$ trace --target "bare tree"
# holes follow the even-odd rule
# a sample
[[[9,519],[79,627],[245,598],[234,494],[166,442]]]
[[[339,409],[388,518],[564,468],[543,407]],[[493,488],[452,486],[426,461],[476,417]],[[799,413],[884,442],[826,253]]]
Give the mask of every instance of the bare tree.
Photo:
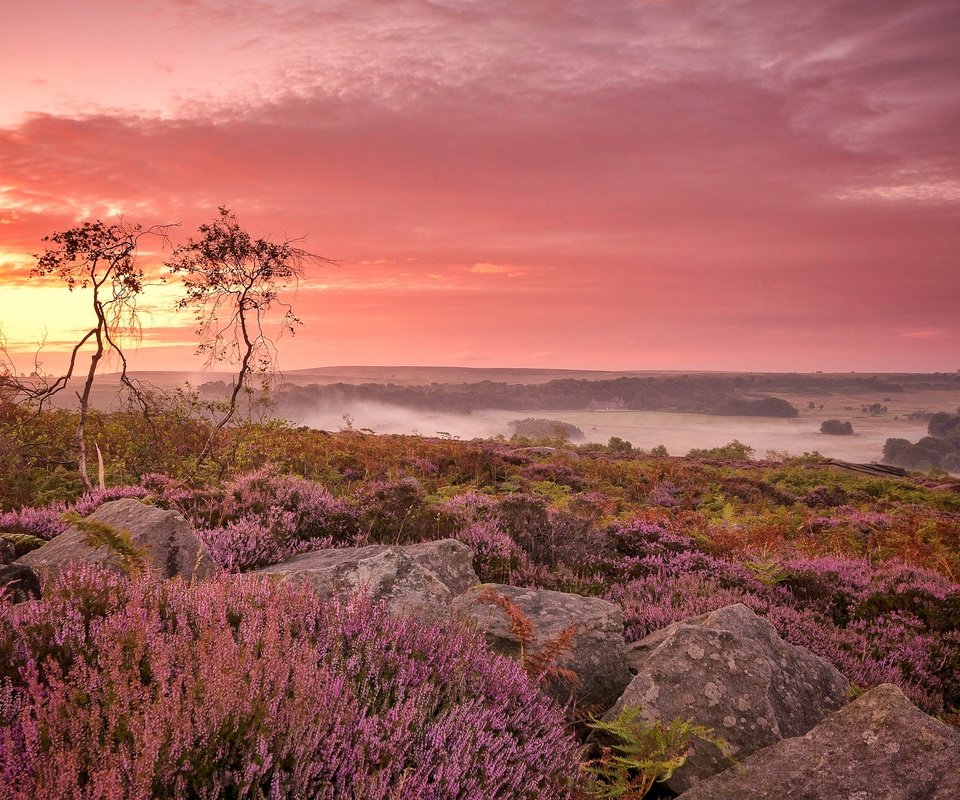
[[[196,352],[207,357],[207,367],[224,362],[239,365],[228,400],[197,460],[201,462],[211,455],[218,433],[236,417],[241,393],[252,390],[255,376],[265,389],[276,374],[276,344],[265,332],[265,323],[275,311],[280,311],[279,334],[292,333],[301,322],[290,304],[280,297],[281,290],[298,285],[307,264],[333,264],[333,260],[317,256],[298,246],[303,239],[287,239],[277,242],[251,237],[227,207],[219,207],[219,219],[200,226],[199,236],[176,248],[167,263],[171,273],[182,278],[186,294],[177,307],[194,311],[200,343]]]
[[[81,388],[77,393],[79,404],[79,420],[76,435],[80,476],[86,489],[92,488],[87,463],[86,425],[89,419],[91,394],[101,361],[112,354],[119,358],[121,384],[142,400],[139,389],[129,376],[123,341],[130,337],[138,338],[141,334],[136,302],[144,287],[144,273],[137,260],[138,245],[145,236],[158,237],[165,242],[170,225],[146,227],[120,222],[108,225],[99,221],[84,223],[65,231],[55,233],[42,240],[53,244],[38,258],[30,277],[54,276],[64,282],[70,291],[81,290],[90,291],[93,320],[90,327],[71,349],[66,370],[57,377],[43,377],[38,356],[34,357],[34,375],[31,379],[19,378],[5,347],[2,382],[16,397],[37,403],[40,409],[82,372],[78,362],[83,358],[85,346],[92,349]]]

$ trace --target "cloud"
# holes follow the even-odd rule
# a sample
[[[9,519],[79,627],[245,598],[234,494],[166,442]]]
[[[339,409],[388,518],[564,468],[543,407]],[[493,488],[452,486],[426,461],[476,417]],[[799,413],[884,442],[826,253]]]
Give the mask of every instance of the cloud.
[[[874,201],[878,200],[895,203],[911,202],[956,205],[960,204],[960,180],[946,180],[926,181],[921,180],[912,182],[856,188],[838,192],[837,197],[846,200]]]
[[[157,24],[130,45],[121,37],[102,67],[119,75],[116,86],[71,73],[59,54],[43,67],[50,91],[5,95],[21,112],[0,131],[0,285],[23,282],[23,268],[46,234],[120,209],[128,219],[150,223],[181,222],[177,242],[226,204],[258,235],[307,236],[305,247],[341,263],[311,271],[298,298],[309,326],[288,346],[303,360],[405,360],[415,353],[430,363],[486,348],[506,359],[547,352],[584,366],[646,366],[650,359],[703,358],[672,366],[709,366],[721,358],[759,358],[757,340],[789,342],[821,358],[841,358],[829,341],[855,341],[864,358],[884,360],[900,330],[957,329],[960,180],[960,67],[953,53],[960,8],[948,0],[850,2],[573,0],[569,3],[448,0],[335,0],[321,4],[261,2],[242,12],[224,0],[161,3]],[[902,364],[939,363],[938,341],[918,341]],[[102,0],[91,0],[88,25],[123,30]],[[187,64],[151,77],[175,44]],[[61,19],[47,32],[52,39],[71,33]],[[125,102],[136,83],[145,88],[141,103]],[[0,59],[17,57],[15,41]],[[156,268],[166,254],[148,256]]]
[[[915,331],[908,331],[901,334],[902,338],[913,339],[920,339],[924,340],[949,338],[950,334],[948,331],[942,330],[917,330]]]
[[[504,275],[511,278],[528,274],[525,270],[519,268],[511,265],[478,262],[469,267],[467,271],[474,274],[489,275]]]

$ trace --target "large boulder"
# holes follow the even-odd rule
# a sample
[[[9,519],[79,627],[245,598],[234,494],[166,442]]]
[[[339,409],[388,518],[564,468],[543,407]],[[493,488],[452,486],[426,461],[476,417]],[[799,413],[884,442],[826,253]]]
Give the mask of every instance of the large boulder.
[[[573,635],[569,648],[559,652],[553,666],[572,671],[579,679],[573,686],[556,681],[545,683],[545,690],[563,703],[573,695],[577,704],[597,713],[609,707],[623,691],[631,677],[627,666],[621,612],[618,607],[601,599],[567,593],[484,583],[464,593],[453,602],[453,613],[471,623],[483,633],[488,643],[496,652],[520,660],[521,643],[507,610],[493,599],[493,594],[504,598],[531,623],[536,643],[523,648],[525,658],[535,654],[540,647],[572,626]]]
[[[894,685],[884,684],[869,691],[837,713],[831,715],[803,736],[786,739],[752,755],[733,768],[700,783],[681,795],[683,800],[780,800],[788,798],[815,800],[956,800],[960,797],[960,731],[919,711]]]
[[[144,553],[146,566],[166,578],[180,576],[190,579],[201,579],[216,572],[218,568],[204,545],[196,535],[191,525],[177,512],[149,506],[134,498],[126,498],[105,503],[84,520],[106,526],[119,533],[129,534],[130,543]],[[48,581],[69,564],[78,562],[99,564],[116,571],[124,571],[124,558],[106,544],[92,545],[88,533],[76,527],[70,527],[47,543],[21,557],[14,563],[32,568],[39,574],[42,583]]]
[[[802,735],[845,702],[848,682],[833,666],[804,649],[784,642],[771,624],[740,603],[666,627],[630,647],[631,667],[636,673],[629,686],[604,719],[610,720],[626,707],[637,707],[644,719],[668,722],[680,718],[710,728],[729,745],[732,756],[741,759],[784,738]],[[698,781],[725,770],[732,763],[715,745],[697,740],[686,764],[666,784],[678,793]]]
[[[456,540],[447,539],[404,546],[374,545],[357,548],[339,548],[314,551],[302,554],[281,563],[255,570],[252,574],[275,576],[281,580],[309,584],[322,596],[345,596],[360,589],[366,590],[374,601],[386,603],[395,613],[411,615],[426,620],[435,620],[447,615],[452,599],[479,581],[472,565],[474,553],[468,546]]]

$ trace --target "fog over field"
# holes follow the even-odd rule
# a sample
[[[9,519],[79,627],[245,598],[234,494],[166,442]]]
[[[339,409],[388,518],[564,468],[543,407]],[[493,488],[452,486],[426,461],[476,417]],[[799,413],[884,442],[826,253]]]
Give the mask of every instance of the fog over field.
[[[613,435],[630,442],[636,447],[648,450],[662,443],[671,455],[684,455],[691,449],[715,447],[736,439],[754,448],[759,458],[771,449],[797,455],[817,451],[829,457],[858,462],[879,461],[887,437],[900,437],[915,441],[926,434],[926,421],[856,415],[852,417],[856,433],[852,436],[832,436],[819,433],[822,412],[791,419],[735,417],[656,411],[516,410],[486,409],[467,414],[421,411],[385,404],[370,402],[328,409],[305,417],[297,421],[315,428],[334,431],[347,427],[346,413],[354,430],[367,429],[379,434],[451,435],[463,439],[512,435],[510,421],[527,417],[542,417],[570,423],[583,430],[586,442],[606,443]]]
[[[451,436],[464,440],[513,435],[512,421],[531,417],[565,422],[580,428],[585,438],[574,443],[607,443],[614,435],[646,451],[663,444],[671,455],[684,455],[692,449],[718,447],[735,439],[752,447],[759,459],[771,450],[796,455],[816,451],[825,456],[855,462],[880,461],[888,437],[916,442],[926,436],[930,413],[955,412],[960,408],[960,381],[954,374],[910,375],[831,375],[687,373],[624,373],[389,367],[342,367],[311,370],[286,376],[274,413],[296,423],[331,432],[351,427],[380,434]],[[741,416],[718,413],[691,413],[690,407],[740,391],[749,399],[775,396],[796,409],[796,417]],[[167,392],[185,385],[202,386],[207,400],[222,396],[230,385],[229,373],[139,372],[134,377]],[[665,409],[588,408],[588,399],[604,401],[620,392],[633,392],[651,387],[678,392],[661,396],[659,402],[675,407]],[[95,388],[93,405],[104,410],[117,407],[118,376],[108,374]],[[820,425],[830,418],[852,423],[853,436],[821,434]],[[499,408],[486,407],[487,397],[525,398],[522,408],[505,399]],[[54,405],[71,408],[72,391],[54,397]],[[538,404],[540,396],[559,401],[549,408]],[[362,390],[375,399],[364,399],[349,395]],[[623,380],[641,382],[624,386]]]

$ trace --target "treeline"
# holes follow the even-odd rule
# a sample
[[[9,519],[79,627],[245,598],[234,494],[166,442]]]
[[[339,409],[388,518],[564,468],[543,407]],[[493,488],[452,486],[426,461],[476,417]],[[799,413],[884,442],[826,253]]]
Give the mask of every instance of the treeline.
[[[903,438],[891,438],[886,441],[883,454],[883,462],[909,469],[924,470],[934,468],[952,472],[960,472],[960,408],[957,413],[942,412],[931,415],[928,425],[928,435],[914,444]]]
[[[758,394],[771,385],[769,376],[678,375],[671,376],[627,377],[610,380],[588,380],[562,379],[539,384],[520,384],[486,381],[476,383],[415,385],[411,386],[371,383],[355,385],[342,383],[327,385],[285,386],[276,396],[278,414],[297,418],[321,408],[341,408],[357,402],[377,402],[416,409],[468,413],[478,409],[547,410],[586,409],[616,402],[617,407],[633,410],[658,410],[726,415],[777,417],[796,417],[798,410],[782,398],[747,396]]]
[[[582,430],[573,424],[557,420],[538,418],[526,418],[519,420],[514,420],[509,423],[514,435],[531,439],[554,438],[572,440],[584,440],[585,436]]]

